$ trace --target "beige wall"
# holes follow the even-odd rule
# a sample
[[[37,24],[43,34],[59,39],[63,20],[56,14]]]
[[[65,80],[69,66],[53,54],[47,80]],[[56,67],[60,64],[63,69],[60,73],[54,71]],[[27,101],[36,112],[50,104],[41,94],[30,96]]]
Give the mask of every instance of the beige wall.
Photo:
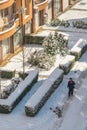
[[[63,0],[63,12],[69,5],[69,0]]]

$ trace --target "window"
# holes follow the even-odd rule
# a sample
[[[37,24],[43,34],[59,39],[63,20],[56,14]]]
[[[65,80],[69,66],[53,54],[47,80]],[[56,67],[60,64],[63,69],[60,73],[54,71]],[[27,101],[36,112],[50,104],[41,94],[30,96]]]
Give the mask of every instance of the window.
[[[14,42],[13,40],[14,44],[14,48],[18,47],[22,42],[22,34],[20,29],[19,31],[17,31],[14,35]]]
[[[10,42],[10,39],[9,38],[7,39],[2,41],[2,46],[3,52],[3,56],[6,56],[10,51],[10,44],[9,46]]]

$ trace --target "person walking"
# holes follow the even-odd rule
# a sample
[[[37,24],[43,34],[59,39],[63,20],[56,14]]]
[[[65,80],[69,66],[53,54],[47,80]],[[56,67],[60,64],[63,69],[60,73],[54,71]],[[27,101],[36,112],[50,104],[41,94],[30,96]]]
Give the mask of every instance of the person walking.
[[[72,78],[69,78],[68,85],[67,86],[69,90],[68,93],[69,98],[72,94],[73,96],[73,92],[75,87],[75,83]]]

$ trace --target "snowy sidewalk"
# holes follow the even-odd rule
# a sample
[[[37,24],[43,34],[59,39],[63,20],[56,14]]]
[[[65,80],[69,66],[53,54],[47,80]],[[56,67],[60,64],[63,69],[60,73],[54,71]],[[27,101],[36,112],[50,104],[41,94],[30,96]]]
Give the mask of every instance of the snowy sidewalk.
[[[57,130],[87,130],[87,75],[84,80],[83,78],[83,84],[81,84],[80,88],[76,94],[75,95],[72,101],[70,102],[72,102],[66,113],[66,115],[65,115],[62,123],[60,128]]]
[[[33,87],[33,89],[29,92],[28,93],[16,107],[10,114],[0,114],[0,130],[58,130],[61,123],[62,117],[59,121],[58,117],[48,108],[53,107],[53,108],[56,107],[58,105],[64,105],[67,99],[67,93],[68,91],[66,87],[68,79],[71,76],[75,78],[77,80],[81,73],[85,68],[86,67],[87,69],[87,53],[85,53],[81,58],[79,62],[77,62],[71,72],[66,76],[65,76],[63,81],[60,85],[59,88],[57,88],[55,92],[54,92],[46,103],[35,117],[27,117],[25,114],[24,108],[25,104],[29,98],[33,95],[36,90],[37,90],[41,82],[40,81],[39,85],[37,83],[37,87]],[[76,74],[75,72],[76,70]],[[65,130],[64,128],[63,130]],[[69,130],[71,130],[70,128]]]

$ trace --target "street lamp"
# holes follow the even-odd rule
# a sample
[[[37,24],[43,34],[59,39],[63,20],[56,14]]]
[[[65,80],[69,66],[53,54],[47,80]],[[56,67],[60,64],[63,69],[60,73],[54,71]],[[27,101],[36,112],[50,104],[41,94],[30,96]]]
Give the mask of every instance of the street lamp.
[[[24,50],[24,46],[22,51],[23,61],[23,78],[24,80],[25,68],[25,57]],[[24,37],[23,40],[24,42]],[[23,46],[23,45],[22,44],[22,46]]]
[[[25,68],[25,63],[24,65],[25,61],[24,48],[23,44],[25,43],[25,40],[23,35],[23,41],[22,39],[23,42],[22,47],[23,47],[22,51],[23,61],[23,78],[24,80]],[[24,8],[20,7],[19,12],[21,16],[20,21],[22,29],[23,28],[22,19],[22,15],[24,12]]]

